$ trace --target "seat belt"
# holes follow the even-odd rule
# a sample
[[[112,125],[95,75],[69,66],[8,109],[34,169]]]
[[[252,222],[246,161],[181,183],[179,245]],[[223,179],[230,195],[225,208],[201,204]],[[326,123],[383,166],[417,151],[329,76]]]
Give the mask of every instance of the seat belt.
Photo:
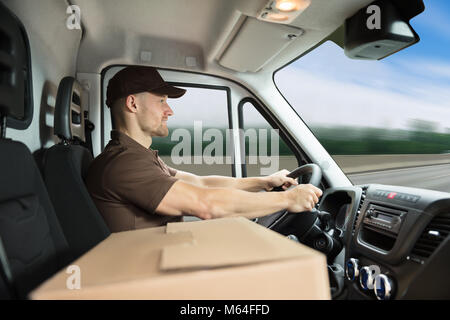
[[[8,110],[5,108],[1,106],[0,107],[0,138],[5,138],[6,134],[6,130],[7,120]]]
[[[17,299],[19,298],[16,290],[14,284],[14,282],[12,274],[6,253],[6,251],[4,248],[3,243],[1,237],[0,238],[0,275],[7,287],[8,291],[10,294],[12,299]]]

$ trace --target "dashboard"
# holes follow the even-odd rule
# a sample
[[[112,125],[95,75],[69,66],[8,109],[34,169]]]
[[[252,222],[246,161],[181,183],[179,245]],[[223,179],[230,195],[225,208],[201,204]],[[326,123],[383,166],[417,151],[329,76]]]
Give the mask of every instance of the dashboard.
[[[318,206],[319,211],[329,213],[328,221],[330,225],[325,228],[327,235],[335,241],[341,243],[338,254],[323,250],[327,254],[333,299],[369,300],[374,299],[386,300],[391,299],[450,299],[450,237],[450,194],[442,192],[404,187],[375,184],[365,185],[341,188],[331,188],[326,190]],[[316,242],[310,242],[302,241],[320,250]]]

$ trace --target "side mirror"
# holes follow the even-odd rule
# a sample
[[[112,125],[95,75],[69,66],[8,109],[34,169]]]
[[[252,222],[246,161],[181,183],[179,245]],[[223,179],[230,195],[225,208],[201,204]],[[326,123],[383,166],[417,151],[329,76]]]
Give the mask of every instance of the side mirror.
[[[345,53],[349,58],[358,59],[379,60],[399,51],[418,42],[420,39],[418,35],[409,24],[409,19],[424,10],[423,1],[407,1],[410,3],[415,2],[416,12],[405,12],[400,9],[399,0],[378,0],[358,11],[355,15],[347,19],[345,23],[345,34],[344,49]]]

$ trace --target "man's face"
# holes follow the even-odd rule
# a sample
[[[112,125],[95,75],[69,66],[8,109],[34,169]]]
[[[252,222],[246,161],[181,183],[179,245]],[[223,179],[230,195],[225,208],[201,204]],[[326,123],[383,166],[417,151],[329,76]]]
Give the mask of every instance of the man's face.
[[[173,115],[173,111],[167,103],[167,95],[162,96],[147,92],[139,94],[138,100],[139,104],[138,112],[137,117],[139,124],[142,130],[152,136],[164,137],[168,135],[168,130],[167,123],[168,117]]]

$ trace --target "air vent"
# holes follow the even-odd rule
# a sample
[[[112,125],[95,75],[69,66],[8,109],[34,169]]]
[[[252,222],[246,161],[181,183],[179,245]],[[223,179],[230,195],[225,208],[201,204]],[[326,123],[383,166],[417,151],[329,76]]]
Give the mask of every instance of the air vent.
[[[450,214],[446,214],[445,216],[443,215],[438,216],[432,219],[419,238],[411,252],[413,256],[424,258],[431,256],[438,246],[447,238],[450,233]]]
[[[366,193],[368,186],[363,186],[362,188],[362,192],[360,202],[358,206],[357,212],[355,218],[353,225],[352,234],[353,236],[355,233],[356,226],[360,213],[361,213],[361,209],[365,200],[366,196]]]

